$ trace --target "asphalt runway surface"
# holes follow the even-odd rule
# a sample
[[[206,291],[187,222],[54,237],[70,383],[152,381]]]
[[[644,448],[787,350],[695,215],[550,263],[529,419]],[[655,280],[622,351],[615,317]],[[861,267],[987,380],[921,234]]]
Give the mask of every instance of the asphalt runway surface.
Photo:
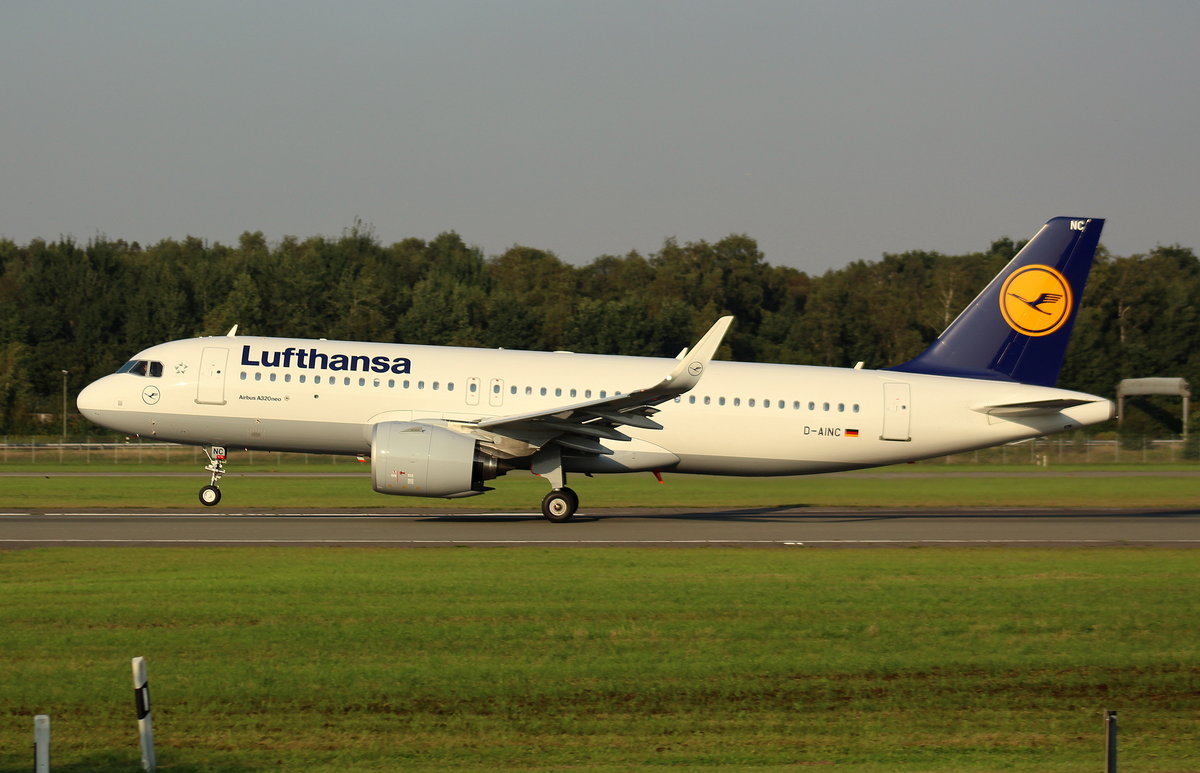
[[[1200,508],[1145,510],[926,509],[802,508],[636,509],[584,510],[567,524],[550,524],[537,513],[389,512],[245,512],[202,510],[179,512],[116,510],[81,512],[42,510],[0,512],[0,550],[47,546],[330,546],[396,548],[452,546],[501,547],[530,546],[548,547],[621,546],[629,547],[870,548],[925,546],[1155,546],[1181,548],[1200,547]]]

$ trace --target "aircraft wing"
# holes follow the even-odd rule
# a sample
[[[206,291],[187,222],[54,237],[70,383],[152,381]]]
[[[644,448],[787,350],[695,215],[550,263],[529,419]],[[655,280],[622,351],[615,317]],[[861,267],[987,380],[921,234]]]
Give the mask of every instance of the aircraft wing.
[[[572,404],[549,410],[486,419],[476,423],[476,428],[515,438],[539,447],[552,443],[577,452],[608,455],[614,452],[600,444],[599,440],[631,440],[617,427],[627,426],[645,429],[663,429],[652,417],[658,410],[656,406],[690,390],[698,383],[729,328],[734,317],[726,316],[719,319],[693,347],[681,353],[673,370],[657,384],[628,393]]]

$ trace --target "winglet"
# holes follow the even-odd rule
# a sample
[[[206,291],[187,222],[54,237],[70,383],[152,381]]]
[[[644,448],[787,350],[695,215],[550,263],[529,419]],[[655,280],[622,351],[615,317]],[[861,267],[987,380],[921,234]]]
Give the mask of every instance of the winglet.
[[[660,387],[668,387],[673,394],[681,394],[691,390],[699,381],[701,376],[719,347],[734,317],[725,315],[719,319],[697,343],[678,358],[678,363],[671,373],[661,382]]]

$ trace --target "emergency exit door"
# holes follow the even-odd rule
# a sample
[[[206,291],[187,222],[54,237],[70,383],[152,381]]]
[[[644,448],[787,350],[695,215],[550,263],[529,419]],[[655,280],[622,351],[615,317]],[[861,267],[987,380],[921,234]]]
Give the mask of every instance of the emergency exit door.
[[[880,439],[896,441],[911,441],[910,432],[910,384],[890,382],[883,384],[884,392],[884,409],[883,430]]]

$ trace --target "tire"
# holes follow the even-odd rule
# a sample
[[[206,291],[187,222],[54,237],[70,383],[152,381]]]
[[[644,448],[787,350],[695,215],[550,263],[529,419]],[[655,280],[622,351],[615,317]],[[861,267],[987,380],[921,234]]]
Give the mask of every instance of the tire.
[[[542,513],[547,520],[553,523],[565,523],[572,519],[578,507],[578,497],[572,489],[568,488],[551,490],[542,501]]]
[[[201,488],[199,492],[199,499],[202,504],[209,507],[215,506],[221,501],[221,490],[217,487],[212,485],[208,485]]]

